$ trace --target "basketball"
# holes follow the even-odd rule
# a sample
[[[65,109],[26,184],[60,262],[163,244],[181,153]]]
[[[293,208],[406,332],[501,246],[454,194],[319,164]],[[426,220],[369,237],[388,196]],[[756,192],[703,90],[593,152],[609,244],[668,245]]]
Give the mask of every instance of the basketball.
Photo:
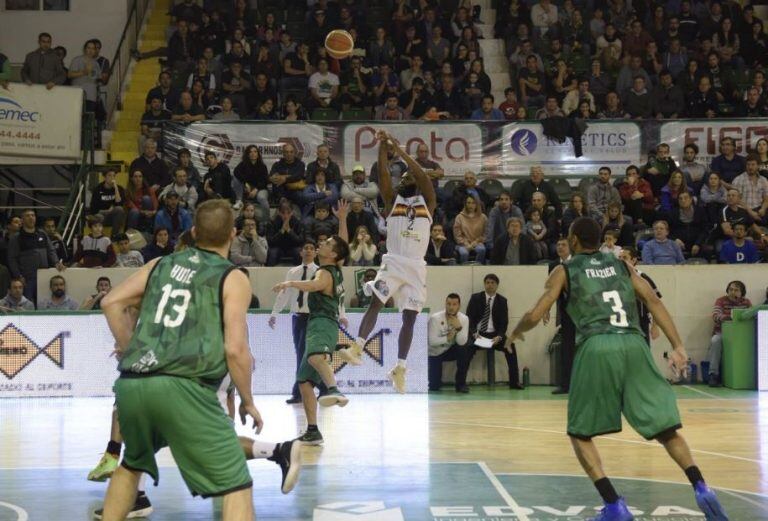
[[[354,47],[354,40],[348,31],[338,29],[330,32],[325,39],[325,48],[330,56],[337,59],[343,59],[348,57],[352,54]]]

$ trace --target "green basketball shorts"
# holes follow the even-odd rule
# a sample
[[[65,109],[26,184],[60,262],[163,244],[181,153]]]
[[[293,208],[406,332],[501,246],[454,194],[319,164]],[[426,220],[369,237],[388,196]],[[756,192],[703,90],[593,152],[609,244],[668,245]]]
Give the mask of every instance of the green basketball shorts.
[[[622,413],[633,428],[645,438],[650,440],[668,431],[680,428],[681,422],[674,392],[669,384],[660,373],[642,336],[635,334],[604,334],[590,337],[578,348],[574,363],[569,394],[568,411],[568,435],[578,438],[585,439],[622,430],[621,417]]]
[[[124,439],[125,447],[122,465],[130,470],[141,471],[151,475],[157,485],[159,474],[154,454],[162,448],[168,446],[191,493],[204,497],[219,496],[251,487],[252,483],[245,457],[230,419],[220,405],[215,392],[185,378],[169,376],[150,376],[135,378],[121,377],[114,383],[120,428]]]
[[[330,357],[335,350],[338,343],[338,338],[339,328],[338,323],[328,318],[322,317],[313,318],[311,316],[307,327],[305,347],[305,352],[297,373],[297,380],[299,383],[306,382],[312,382],[317,385],[323,382],[319,374],[309,362],[309,357],[313,356],[324,355]]]

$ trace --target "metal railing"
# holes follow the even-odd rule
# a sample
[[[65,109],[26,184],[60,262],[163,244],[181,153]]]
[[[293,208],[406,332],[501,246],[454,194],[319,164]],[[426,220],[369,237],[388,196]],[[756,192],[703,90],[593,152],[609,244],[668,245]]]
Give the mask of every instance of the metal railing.
[[[107,123],[111,122],[114,112],[121,109],[121,95],[131,62],[131,50],[137,48],[140,32],[151,0],[133,0],[131,7],[128,14],[128,18],[111,63],[109,79],[104,88],[106,96],[105,106],[107,114]]]
[[[93,139],[95,115],[87,112],[83,117],[82,130],[83,134],[80,166],[72,184],[69,197],[62,213],[62,217],[59,221],[58,230],[65,245],[71,246],[76,234],[81,231],[84,220],[88,176],[94,167],[94,154]]]

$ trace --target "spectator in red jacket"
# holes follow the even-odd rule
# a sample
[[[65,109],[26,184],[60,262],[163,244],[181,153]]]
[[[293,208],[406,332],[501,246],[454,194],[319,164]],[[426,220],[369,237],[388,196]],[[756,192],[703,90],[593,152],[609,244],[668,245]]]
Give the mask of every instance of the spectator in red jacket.
[[[719,298],[715,302],[712,315],[714,323],[713,334],[707,356],[710,365],[709,370],[708,381],[709,385],[715,387],[720,385],[720,367],[722,351],[722,323],[732,319],[731,314],[733,309],[752,307],[749,299],[745,297],[746,289],[744,283],[738,280],[729,283],[726,289],[726,295]]]
[[[634,165],[631,165],[626,168],[626,176],[624,182],[618,187],[624,209],[624,213],[632,218],[635,223],[644,223],[649,224],[653,222],[654,218],[654,199],[651,187],[648,181],[641,177],[638,167]]]

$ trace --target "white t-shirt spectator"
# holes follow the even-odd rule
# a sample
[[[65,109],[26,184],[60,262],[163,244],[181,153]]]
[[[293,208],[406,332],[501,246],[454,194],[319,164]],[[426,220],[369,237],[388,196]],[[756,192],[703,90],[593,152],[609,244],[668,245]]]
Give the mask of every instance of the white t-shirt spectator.
[[[337,75],[331,72],[328,72],[324,75],[319,72],[316,72],[310,76],[308,85],[310,89],[316,89],[318,97],[322,99],[326,99],[332,97],[333,88],[334,86],[338,87],[340,83]]]

